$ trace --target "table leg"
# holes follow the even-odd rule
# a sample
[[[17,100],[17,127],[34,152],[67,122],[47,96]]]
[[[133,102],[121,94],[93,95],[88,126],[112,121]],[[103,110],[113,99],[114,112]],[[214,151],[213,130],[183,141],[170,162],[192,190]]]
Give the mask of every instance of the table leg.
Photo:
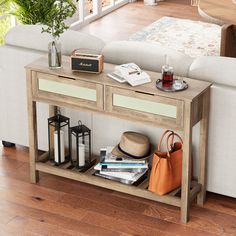
[[[186,224],[189,219],[190,213],[190,194],[191,174],[191,167],[190,169],[191,163],[191,159],[192,137],[192,130],[191,117],[192,110],[191,103],[185,103],[184,125],[184,134],[183,145],[182,176],[181,199],[181,221]]]
[[[37,123],[36,102],[32,100],[32,79],[33,73],[29,70],[27,70],[27,85],[28,105],[28,115],[29,135],[29,146],[30,166],[30,177],[31,183],[36,183],[39,179],[39,173],[36,169],[36,161],[38,157],[38,149],[37,130]]]
[[[210,88],[204,95],[203,99],[202,118],[200,122],[200,135],[199,154],[199,159],[200,163],[199,164],[198,177],[198,181],[202,186],[201,191],[198,195],[197,202],[197,204],[202,206],[203,205],[205,201],[206,189],[206,166],[207,148],[208,132],[209,112],[210,91]]]

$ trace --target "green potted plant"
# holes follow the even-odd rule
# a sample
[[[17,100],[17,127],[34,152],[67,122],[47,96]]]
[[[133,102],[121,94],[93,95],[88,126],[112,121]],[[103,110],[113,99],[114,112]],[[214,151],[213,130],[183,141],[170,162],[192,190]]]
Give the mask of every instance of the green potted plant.
[[[5,33],[9,30],[11,23],[10,18],[8,14],[9,11],[8,10],[9,4],[4,4],[3,0],[0,0],[0,45],[3,44],[4,41],[4,37]]]
[[[49,43],[48,50],[49,48],[48,55],[49,68],[61,68],[61,45],[59,41],[60,36],[65,30],[69,28],[65,23],[66,19],[73,16],[76,11],[75,1],[71,0],[0,0],[1,1],[7,3],[11,5],[11,14],[15,15],[20,22],[24,24],[43,24],[42,32],[46,32],[52,35],[52,41]]]
[[[68,27],[64,22],[68,17],[72,17],[76,10],[76,6],[72,0],[59,0],[55,1],[55,0],[54,1],[50,10],[46,16],[45,17],[44,21],[40,22],[46,26],[42,28],[42,32],[46,32],[52,35],[52,41],[49,43],[48,48],[48,57],[49,67],[52,68],[60,68],[61,66],[61,45],[59,41],[60,36]]]

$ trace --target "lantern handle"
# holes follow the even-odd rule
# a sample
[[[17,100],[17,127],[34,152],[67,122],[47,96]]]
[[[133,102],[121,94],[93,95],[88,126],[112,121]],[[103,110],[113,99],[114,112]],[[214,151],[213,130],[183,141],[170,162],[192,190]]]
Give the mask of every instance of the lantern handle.
[[[57,115],[61,115],[61,111],[60,107],[57,107],[56,112]]]
[[[81,127],[82,127],[82,121],[80,119],[78,122],[78,126]]]

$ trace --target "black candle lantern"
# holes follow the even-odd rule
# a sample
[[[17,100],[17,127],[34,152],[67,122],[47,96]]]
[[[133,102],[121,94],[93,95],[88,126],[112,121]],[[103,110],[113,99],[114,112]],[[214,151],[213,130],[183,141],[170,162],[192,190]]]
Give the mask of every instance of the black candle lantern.
[[[69,130],[70,124],[70,120],[69,118],[62,115],[60,113],[59,108],[56,115],[52,117],[48,118],[48,134],[49,152],[49,156],[50,160],[53,159],[56,165],[59,165],[69,161],[70,159],[71,153],[70,146],[70,135]],[[66,156],[65,149],[65,134],[63,130],[62,129],[64,126],[67,130],[68,136],[68,145],[67,145],[69,150],[67,155]],[[53,153],[53,145],[54,147],[54,159],[52,155]],[[54,145],[50,142],[52,142],[52,138],[50,138],[53,137]]]
[[[71,161],[73,166],[79,169],[85,170],[89,168],[92,164],[91,159],[91,131],[87,126],[83,125],[81,121],[78,121],[78,126],[71,127],[70,130],[70,135],[71,141],[70,139],[71,148],[70,148],[72,151],[72,139],[75,138],[75,147],[76,145],[75,153],[72,154]],[[88,152],[85,151],[88,150]]]

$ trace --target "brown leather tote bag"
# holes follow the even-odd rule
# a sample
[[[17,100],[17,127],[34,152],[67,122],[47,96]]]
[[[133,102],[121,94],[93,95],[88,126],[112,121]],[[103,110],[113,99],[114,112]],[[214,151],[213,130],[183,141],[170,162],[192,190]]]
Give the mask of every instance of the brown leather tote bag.
[[[149,181],[149,191],[156,193],[160,195],[163,195],[181,186],[182,172],[182,158],[183,152],[182,150],[183,142],[180,136],[176,133],[172,131],[168,130],[164,132],[161,138],[158,146],[153,158],[151,173]],[[161,145],[163,140],[166,135],[166,152],[161,152]],[[173,143],[176,136],[180,141]]]

